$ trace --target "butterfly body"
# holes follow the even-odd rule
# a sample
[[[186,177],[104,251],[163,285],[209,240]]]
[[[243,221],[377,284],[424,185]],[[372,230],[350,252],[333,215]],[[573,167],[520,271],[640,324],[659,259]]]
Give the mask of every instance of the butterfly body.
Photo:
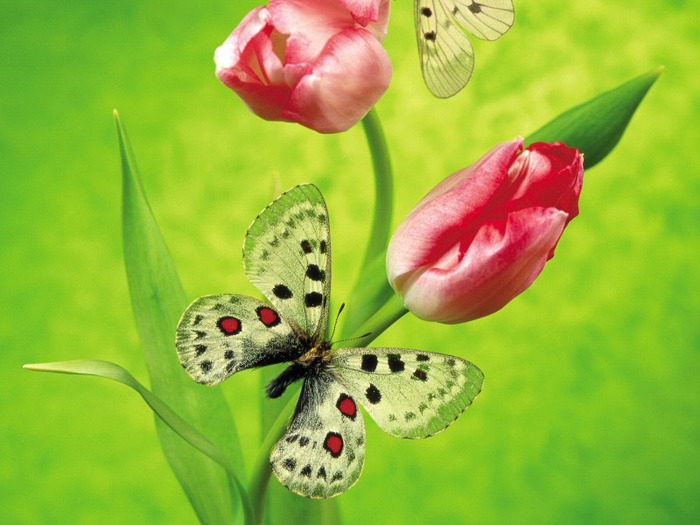
[[[470,80],[474,66],[474,54],[472,45],[466,32],[484,40],[497,40],[513,25],[514,17],[513,0],[414,0],[414,18],[416,35],[422,72],[427,87],[437,98],[448,98],[460,91]]]
[[[303,380],[299,399],[288,429],[272,450],[270,461],[275,476],[292,491],[310,498],[328,498],[343,492],[353,485],[361,475],[365,452],[365,429],[360,404],[389,435],[407,438],[423,438],[442,431],[469,406],[481,389],[484,375],[476,366],[462,359],[442,354],[399,348],[334,348],[327,339],[330,289],[330,235],[327,210],[322,196],[314,185],[300,185],[286,192],[259,214],[249,228],[244,244],[244,266],[248,277],[273,304],[247,296],[230,294],[204,296],[194,301],[184,313],[177,328],[176,346],[181,365],[198,383],[214,385],[241,370],[285,362],[291,363],[266,386],[266,393],[269,398],[279,397],[293,383]]]

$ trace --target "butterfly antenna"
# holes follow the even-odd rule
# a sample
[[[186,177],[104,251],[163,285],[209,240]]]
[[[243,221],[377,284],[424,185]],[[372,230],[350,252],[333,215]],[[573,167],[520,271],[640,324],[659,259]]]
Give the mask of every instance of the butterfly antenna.
[[[345,306],[345,303],[342,303],[336,315],[336,317],[330,339],[332,341],[334,335],[336,330],[337,325],[340,315],[343,310]]]
[[[344,339],[336,341],[333,341],[331,344],[333,345],[344,342],[362,339],[371,335],[373,333],[371,332],[370,332],[365,333],[365,334],[351,338]]]

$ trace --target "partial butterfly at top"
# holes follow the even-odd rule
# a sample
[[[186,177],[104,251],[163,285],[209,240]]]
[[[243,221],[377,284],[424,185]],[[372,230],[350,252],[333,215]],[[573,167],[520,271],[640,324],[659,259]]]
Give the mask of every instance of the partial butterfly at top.
[[[210,385],[217,384],[240,370],[289,361],[290,365],[267,385],[266,392],[269,398],[279,397],[295,380],[304,379],[296,409],[288,429],[272,450],[270,460],[272,469],[280,481],[292,491],[310,498],[329,498],[345,491],[357,481],[362,470],[365,452],[365,429],[359,401],[383,430],[396,437],[423,438],[443,430],[467,408],[481,390],[484,375],[476,366],[462,359],[441,354],[396,348],[332,348],[327,336],[331,274],[331,252],[328,213],[321,192],[314,185],[306,184],[288,190],[261,212],[248,229],[243,248],[244,269],[248,278],[270,301],[272,305],[244,295],[212,295],[199,298],[187,308],[177,327],[176,346],[181,364],[195,381]]]
[[[481,39],[492,41],[501,37],[512,26],[514,19],[513,0],[414,0],[414,18],[419,54],[423,76],[428,89],[438,98],[448,98],[460,91],[469,82],[474,66],[474,54],[472,45],[465,31]]]

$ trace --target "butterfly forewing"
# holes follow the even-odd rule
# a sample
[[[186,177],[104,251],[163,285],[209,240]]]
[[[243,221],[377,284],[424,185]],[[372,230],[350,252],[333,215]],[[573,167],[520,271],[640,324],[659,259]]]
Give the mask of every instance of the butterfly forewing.
[[[423,76],[426,84],[429,89],[436,97],[445,98],[452,96],[464,87],[471,77],[474,64],[474,54],[470,40],[460,27],[455,24],[453,16],[445,10],[445,6],[438,0],[416,0],[415,22],[416,26],[416,33]]]
[[[328,303],[330,295],[331,269],[330,234],[327,209],[320,191],[314,185],[306,184],[295,187],[284,193],[261,212],[248,229],[243,248],[245,272],[249,279],[272,303],[297,332],[307,333],[313,340],[325,338],[328,322]]]
[[[478,2],[467,0],[414,0],[414,11],[416,35],[423,77],[428,88],[436,97],[447,98],[457,93],[469,82],[474,66],[474,55],[472,46],[465,30],[482,39],[494,40],[500,37],[512,26],[514,15],[512,0],[482,0]]]
[[[396,348],[338,349],[331,360],[335,374],[357,401],[361,404],[384,431],[393,436],[407,438],[424,438],[441,431],[454,421],[472,402],[480,391],[483,383],[483,374],[474,364],[459,358],[443,354]]]
[[[345,491],[355,483],[361,474],[365,452],[365,428],[361,412],[354,399],[343,385],[327,374],[308,376],[303,385],[294,416],[287,431],[273,449],[270,460],[273,471],[282,484],[297,494],[312,498],[329,498]]]
[[[236,372],[245,369],[292,360],[298,357],[296,337],[289,324],[271,306],[251,297],[239,295],[212,295],[199,298],[190,305],[181,318],[176,333],[176,348],[181,364],[193,379],[202,384],[217,384]]]

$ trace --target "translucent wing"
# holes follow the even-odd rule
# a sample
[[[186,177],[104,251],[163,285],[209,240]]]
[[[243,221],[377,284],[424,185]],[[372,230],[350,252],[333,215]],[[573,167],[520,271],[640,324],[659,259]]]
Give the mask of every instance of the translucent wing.
[[[453,16],[445,10],[443,3],[438,0],[415,0],[415,22],[417,42],[424,81],[429,90],[438,98],[447,98],[454,95],[464,87],[471,77],[474,65],[474,58],[473,49],[468,37],[454,21]]]
[[[445,5],[447,10],[453,13],[455,18],[462,28],[480,39],[492,41],[498,39],[512,27],[514,20],[514,9],[512,0],[481,0],[477,2],[470,0],[441,0]]]
[[[243,248],[245,272],[249,279],[273,304],[296,331],[308,333],[315,340],[323,339],[327,332],[331,276],[331,259],[330,234],[327,209],[320,191],[310,183],[295,187],[281,195],[259,214],[248,229]]]
[[[331,359],[332,370],[338,379],[366,410],[383,430],[393,436],[405,438],[424,438],[441,431],[454,421],[472,402],[480,391],[483,383],[483,373],[473,364],[460,358],[442,354],[395,348],[360,348],[356,349],[338,349]]]
[[[514,15],[512,0],[482,0],[478,2],[470,0],[414,0],[414,13],[416,34],[423,77],[428,88],[436,97],[445,98],[452,96],[458,92],[469,82],[474,66],[474,56],[473,49],[465,30],[482,39],[496,40],[512,26]]]
[[[365,429],[361,411],[347,390],[330,375],[310,375],[304,382],[294,416],[287,431],[274,448],[270,458],[272,469],[279,481],[295,493],[312,498],[330,498],[347,490],[358,480],[363,467],[365,452]]]
[[[181,363],[190,376],[199,383],[211,385],[219,383],[234,373],[244,369],[287,361],[297,358],[300,353],[297,344],[297,338],[289,324],[269,305],[251,297],[239,295],[211,295],[198,298],[187,308],[178,325],[176,335],[176,349]]]

